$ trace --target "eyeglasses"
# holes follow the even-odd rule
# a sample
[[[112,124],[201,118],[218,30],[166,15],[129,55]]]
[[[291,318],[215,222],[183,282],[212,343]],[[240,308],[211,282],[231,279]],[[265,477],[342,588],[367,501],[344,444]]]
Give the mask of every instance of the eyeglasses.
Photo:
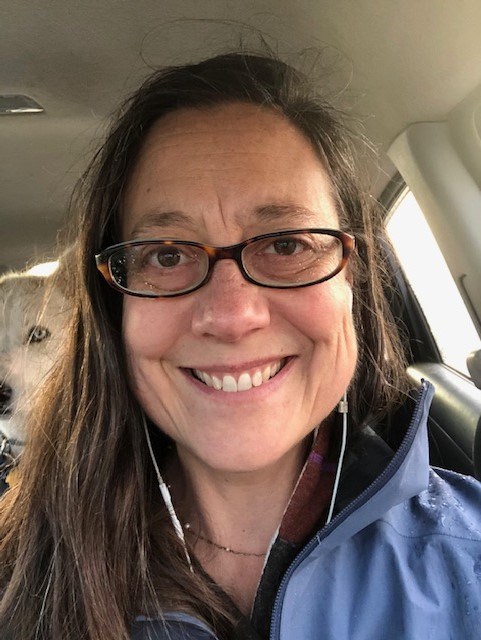
[[[162,239],[128,241],[111,246],[95,256],[97,267],[109,285],[125,294],[151,298],[180,296],[194,291],[207,283],[218,260],[231,259],[235,261],[246,280],[259,286],[282,289],[305,287],[323,282],[333,277],[343,269],[355,247],[355,237],[339,230],[308,228],[259,235],[237,244],[225,247],[215,247],[189,241]]]

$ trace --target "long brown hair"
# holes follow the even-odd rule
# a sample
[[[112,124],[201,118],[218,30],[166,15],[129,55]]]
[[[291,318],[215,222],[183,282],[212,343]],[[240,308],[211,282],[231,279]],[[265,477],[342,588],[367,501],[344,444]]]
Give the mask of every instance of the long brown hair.
[[[271,56],[231,53],[195,64],[158,71],[123,105],[104,144],[82,180],[76,198],[70,236],[76,247],[69,272],[74,313],[62,356],[29,422],[31,436],[22,461],[23,481],[3,498],[0,519],[0,585],[4,594],[0,607],[0,628],[21,639],[121,640],[129,638],[129,629],[135,614],[170,609],[191,611],[214,626],[222,638],[233,619],[210,586],[196,573],[190,573],[182,550],[158,502],[156,487],[145,443],[139,407],[129,389],[120,332],[122,297],[107,287],[96,272],[93,255],[102,248],[119,241],[120,208],[128,180],[142,144],[152,125],[166,114],[180,108],[201,108],[232,102],[246,102],[269,107],[283,114],[311,141],[327,169],[336,192],[342,228],[356,235],[358,249],[352,265],[355,320],[359,343],[359,361],[349,394],[355,425],[362,425],[369,417],[386,413],[397,402],[404,378],[402,352],[382,290],[382,259],[380,252],[381,219],[358,182],[355,154],[356,141],[336,112],[298,71]],[[164,445],[160,437],[157,446],[160,456]]]

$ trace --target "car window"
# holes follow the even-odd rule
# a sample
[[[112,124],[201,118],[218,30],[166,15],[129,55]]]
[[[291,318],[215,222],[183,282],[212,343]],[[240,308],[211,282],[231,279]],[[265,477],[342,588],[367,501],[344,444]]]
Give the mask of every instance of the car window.
[[[481,349],[481,341],[459,290],[451,274],[434,236],[412,192],[407,187],[395,201],[387,215],[386,228],[402,268],[423,311],[444,363],[465,375],[470,376],[466,364],[466,357],[473,350]]]

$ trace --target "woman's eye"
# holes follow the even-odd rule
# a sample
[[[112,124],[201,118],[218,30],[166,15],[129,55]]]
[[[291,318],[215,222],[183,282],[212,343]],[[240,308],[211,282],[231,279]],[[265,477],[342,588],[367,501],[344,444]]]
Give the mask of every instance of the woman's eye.
[[[285,238],[274,241],[267,249],[267,252],[273,252],[279,255],[292,255],[302,250],[302,246],[300,242],[292,238]]]
[[[28,332],[27,337],[27,344],[32,343],[37,343],[43,341],[51,335],[49,330],[47,328],[40,326],[36,326],[31,328]]]
[[[183,259],[183,255],[179,249],[168,247],[170,248],[164,248],[160,250],[152,252],[147,258],[147,262],[151,265],[155,267],[159,265],[164,268],[171,268],[177,266],[182,263]]]

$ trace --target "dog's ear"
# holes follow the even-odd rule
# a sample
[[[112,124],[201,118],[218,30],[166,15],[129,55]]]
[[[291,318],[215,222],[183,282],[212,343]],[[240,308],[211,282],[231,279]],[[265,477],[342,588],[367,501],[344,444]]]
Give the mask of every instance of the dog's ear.
[[[58,259],[59,265],[54,274],[54,283],[62,292],[67,298],[69,297],[70,281],[69,275],[72,271],[71,267],[73,262],[75,259],[75,250],[73,246],[66,248]]]
[[[9,290],[15,290],[18,285],[19,284],[28,282],[28,286],[33,290],[45,288],[48,280],[48,276],[43,276],[31,275],[24,271],[12,271],[0,276],[0,287]]]

